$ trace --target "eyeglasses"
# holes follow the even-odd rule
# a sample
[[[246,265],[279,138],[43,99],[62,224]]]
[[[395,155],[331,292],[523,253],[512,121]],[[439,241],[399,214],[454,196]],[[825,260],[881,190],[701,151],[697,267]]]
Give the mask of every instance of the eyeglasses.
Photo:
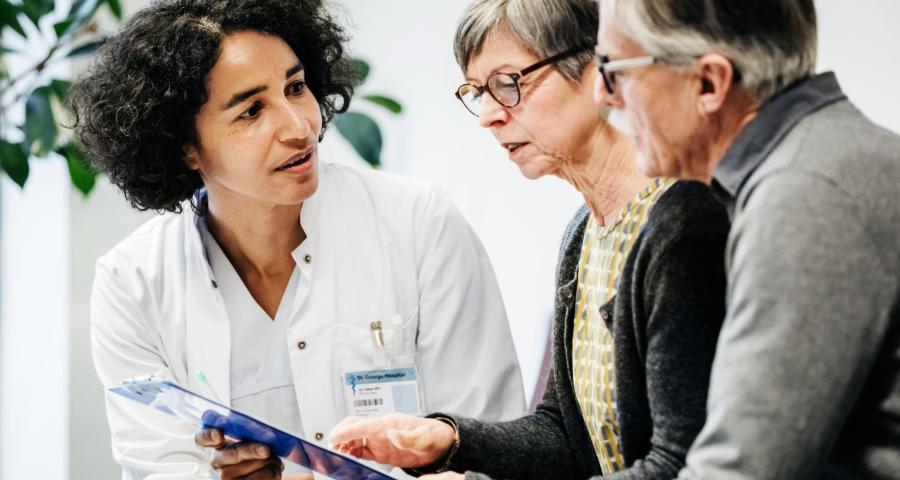
[[[495,72],[488,77],[485,85],[478,85],[467,83],[459,86],[455,94],[469,112],[478,117],[484,92],[487,91],[495,101],[507,108],[511,108],[517,106],[521,100],[521,88],[519,83],[520,79],[542,67],[576,55],[590,48],[585,46],[577,46],[547,58],[527,67],[516,73],[509,73]]]
[[[608,56],[596,54],[595,57],[595,63],[600,73],[607,91],[611,95],[615,93],[616,79],[616,73],[623,70],[641,67],[657,63],[660,59],[654,56],[645,56],[616,60],[610,61]]]

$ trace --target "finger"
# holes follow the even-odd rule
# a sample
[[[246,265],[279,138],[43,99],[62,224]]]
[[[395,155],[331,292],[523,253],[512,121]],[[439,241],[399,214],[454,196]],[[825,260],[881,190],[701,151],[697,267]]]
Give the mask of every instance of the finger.
[[[266,460],[270,455],[269,449],[264,445],[253,443],[237,443],[232,445],[219,449],[214,452],[211,464],[214,468],[222,468],[251,460]]]
[[[224,435],[221,430],[213,428],[205,428],[207,429],[202,429],[196,432],[194,438],[197,445],[204,447],[218,448],[222,446],[225,440]]]
[[[280,461],[276,463],[271,459],[257,459],[247,461],[232,465],[219,469],[221,480],[244,479],[279,479],[282,468]]]

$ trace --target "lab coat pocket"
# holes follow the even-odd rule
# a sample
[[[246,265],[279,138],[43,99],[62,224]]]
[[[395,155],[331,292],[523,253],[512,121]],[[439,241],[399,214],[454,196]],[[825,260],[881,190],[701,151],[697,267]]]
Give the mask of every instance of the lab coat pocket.
[[[335,336],[336,374],[345,402],[345,414],[360,416],[375,416],[391,412],[422,414],[424,406],[424,395],[415,345],[418,325],[418,307],[403,314],[394,314],[386,320],[372,321],[367,327],[363,325],[339,325]]]

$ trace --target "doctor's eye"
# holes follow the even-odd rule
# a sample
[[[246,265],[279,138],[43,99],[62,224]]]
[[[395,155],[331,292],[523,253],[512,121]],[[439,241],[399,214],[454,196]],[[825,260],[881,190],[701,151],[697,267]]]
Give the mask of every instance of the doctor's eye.
[[[292,83],[287,86],[286,91],[286,95],[290,95],[297,96],[304,94],[307,86],[305,81],[297,81]]]
[[[240,114],[238,118],[241,120],[250,120],[256,118],[259,114],[262,108],[262,103],[256,102],[250,107],[246,110]]]

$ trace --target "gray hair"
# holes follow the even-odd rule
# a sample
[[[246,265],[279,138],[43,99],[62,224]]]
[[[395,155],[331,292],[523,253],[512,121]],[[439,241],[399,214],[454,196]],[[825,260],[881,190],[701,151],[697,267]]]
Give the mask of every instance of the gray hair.
[[[473,57],[477,55],[490,36],[502,31],[509,31],[522,42],[526,49],[541,59],[552,56],[579,45],[584,45],[585,53],[558,62],[555,67],[571,81],[579,81],[593,54],[588,50],[595,44],[599,18],[596,0],[476,0],[467,9],[458,24],[454,45],[455,56],[458,64],[465,71]]]
[[[623,34],[641,45],[650,55],[666,57],[689,58],[709,53],[720,53],[731,61],[736,71],[736,83],[756,100],[763,101],[797,80],[814,74],[817,50],[816,12],[813,0],[758,0],[750,2],[741,0],[599,0],[612,3],[610,12],[614,12],[616,28]]]

